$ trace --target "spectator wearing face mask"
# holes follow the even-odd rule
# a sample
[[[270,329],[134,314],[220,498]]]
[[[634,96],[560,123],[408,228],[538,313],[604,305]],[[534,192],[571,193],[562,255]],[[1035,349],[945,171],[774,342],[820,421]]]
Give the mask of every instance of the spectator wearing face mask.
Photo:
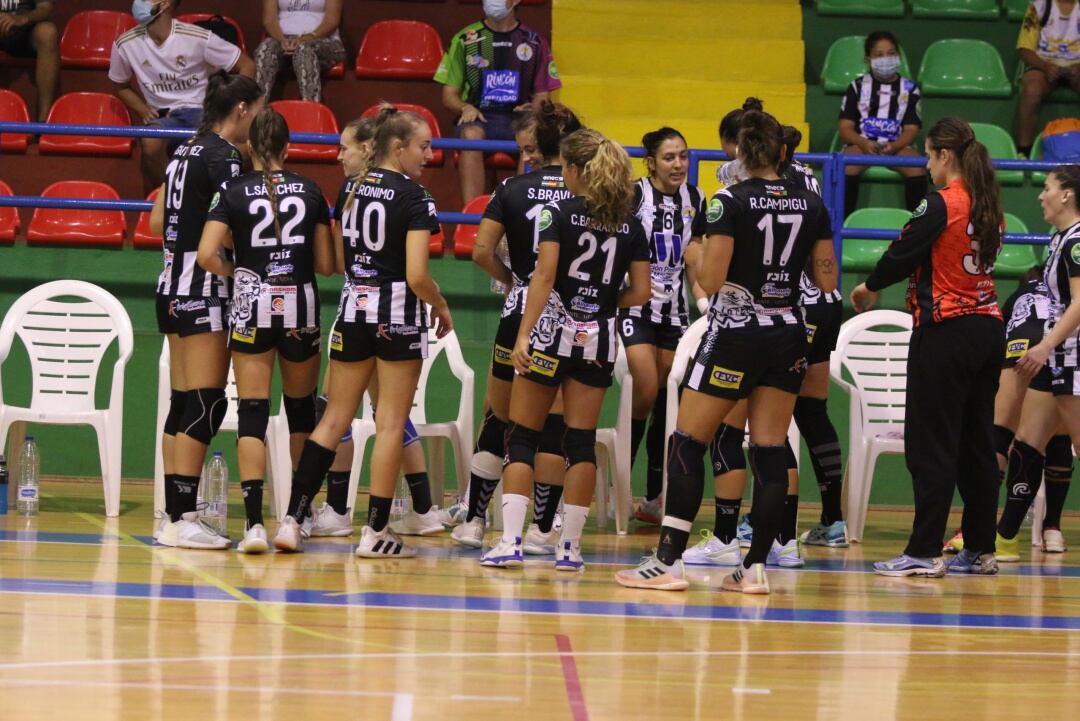
[[[920,114],[921,96],[919,88],[914,81],[899,74],[901,62],[897,37],[887,31],[875,31],[868,35],[865,42],[866,63],[871,71],[854,79],[848,89],[841,104],[838,129],[845,153],[877,155],[919,156],[913,145],[922,125]],[[914,210],[927,193],[926,168],[920,166],[892,168],[905,178],[905,202],[908,210]],[[857,206],[860,178],[867,166],[847,165],[845,173],[845,216]]]
[[[561,85],[547,39],[517,20],[516,9],[521,0],[483,0],[484,20],[468,25],[454,36],[449,49],[442,59],[433,80],[443,85],[442,98],[444,106],[458,115],[457,123],[460,138],[476,140],[515,140],[511,124],[514,111],[537,106]],[[484,192],[484,170],[482,152],[464,151],[460,154],[459,169],[462,199],[466,202]]]

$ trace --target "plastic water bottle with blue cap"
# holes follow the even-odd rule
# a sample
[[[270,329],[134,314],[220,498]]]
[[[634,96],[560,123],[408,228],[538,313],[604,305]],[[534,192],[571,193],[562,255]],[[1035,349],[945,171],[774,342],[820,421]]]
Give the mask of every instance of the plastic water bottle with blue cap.
[[[223,537],[227,537],[227,496],[228,468],[220,451],[214,451],[205,471],[205,488],[202,495],[205,501],[205,508],[202,512],[202,520]]]
[[[40,455],[33,436],[26,436],[19,456],[17,486],[16,510],[19,515],[28,516],[34,516],[38,514],[39,506],[39,489]]]

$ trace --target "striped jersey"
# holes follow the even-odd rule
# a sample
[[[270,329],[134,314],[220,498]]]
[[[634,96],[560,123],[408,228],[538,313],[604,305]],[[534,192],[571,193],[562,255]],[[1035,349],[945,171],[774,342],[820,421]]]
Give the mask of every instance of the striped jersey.
[[[330,224],[328,208],[321,190],[313,181],[290,171],[275,171],[269,174],[274,196],[269,195],[263,172],[251,172],[232,181],[213,198],[207,220],[228,224],[232,234],[234,261],[233,290],[229,324],[234,328],[314,328],[319,326],[319,301],[314,266],[314,239],[317,226]]]
[[[717,192],[712,198],[706,211],[707,234],[734,238],[733,252],[724,285],[711,298],[710,325],[722,328],[748,328],[800,324],[802,316],[794,310],[799,301],[800,278],[815,242],[832,236],[829,217],[821,198],[802,184],[785,178],[774,180],[753,178]]]
[[[650,269],[652,297],[643,305],[621,310],[619,314],[644,319],[655,324],[686,327],[688,320],[688,303],[683,280],[685,269],[682,254],[692,238],[703,236],[705,228],[704,199],[700,189],[684,183],[673,195],[665,194],[654,186],[649,178],[641,178],[635,185],[635,214],[642,226],[650,245]]]
[[[872,74],[868,73],[855,78],[850,84],[841,104],[840,119],[854,121],[856,132],[869,139],[885,142],[896,141],[905,125],[916,125],[921,127],[920,105],[921,95],[917,83],[900,75],[893,82],[885,83],[874,78]]]
[[[213,132],[189,139],[176,149],[166,170],[163,242],[164,270],[159,280],[157,292],[161,295],[228,298],[230,294],[229,279],[208,273],[196,264],[197,251],[212,198],[226,182],[239,176],[241,171],[241,156],[235,146]]]
[[[540,243],[558,243],[559,257],[553,290],[543,313],[531,333],[531,347],[562,357],[590,361],[615,362],[618,348],[616,321],[618,296],[623,278],[633,262],[649,262],[649,247],[641,225],[632,215],[615,227],[601,225],[589,212],[586,201],[576,196],[563,201],[556,201],[545,206],[540,217]]]
[[[839,287],[830,293],[825,293],[815,285],[810,275],[803,271],[800,280],[800,287],[799,306],[815,305],[819,303],[833,303],[842,302],[842,297]],[[797,183],[801,182],[809,190],[821,197],[821,191],[820,184],[810,167],[798,161],[793,161],[785,172],[784,177]]]
[[[342,292],[338,320],[359,323],[426,326],[426,308],[406,283],[406,241],[409,231],[426,230],[433,234],[439,232],[435,202],[425,188],[401,173],[383,168],[374,168],[363,175],[348,179],[341,188],[333,215],[340,225],[343,239],[346,281]]]
[[[549,202],[569,199],[573,195],[566,189],[560,166],[548,166],[535,171],[508,178],[497,186],[482,216],[499,223],[504,227],[509,263],[513,284],[507,294],[501,317],[523,314],[525,305],[527,287],[534,270],[540,234],[540,221],[543,208]]]
[[[1080,277],[1080,222],[1065,230],[1055,233],[1050,242],[1044,273],[1044,280],[1050,294],[1052,316],[1047,325],[1047,332],[1061,320],[1062,316],[1072,301],[1070,283],[1071,278]],[[1080,342],[1080,328],[1071,334],[1055,351],[1050,358],[1050,367],[1080,368],[1080,358],[1077,353]]]

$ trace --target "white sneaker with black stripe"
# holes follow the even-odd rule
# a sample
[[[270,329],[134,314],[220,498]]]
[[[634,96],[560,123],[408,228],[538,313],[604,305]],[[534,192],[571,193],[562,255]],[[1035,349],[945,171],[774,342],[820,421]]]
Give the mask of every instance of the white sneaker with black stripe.
[[[622,587],[672,591],[686,591],[690,585],[685,578],[683,561],[679,558],[671,565],[664,564],[653,554],[642,558],[638,567],[617,571],[614,578]]]
[[[411,558],[416,556],[416,550],[406,546],[400,537],[387,526],[380,532],[376,532],[369,526],[365,525],[361,531],[361,539],[354,552],[357,557],[366,558]]]

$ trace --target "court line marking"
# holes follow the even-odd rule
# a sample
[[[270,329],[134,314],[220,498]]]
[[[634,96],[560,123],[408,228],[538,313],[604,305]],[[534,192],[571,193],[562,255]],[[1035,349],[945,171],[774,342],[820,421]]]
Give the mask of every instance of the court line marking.
[[[555,640],[559,653],[559,657],[566,691],[570,707],[571,717],[574,721],[589,721],[588,709],[584,697],[582,686],[578,672],[571,643],[568,636],[561,634],[555,634]]]
[[[771,689],[763,688],[756,688],[732,687],[732,693],[744,695],[771,695]]]
[[[394,695],[394,700],[391,713],[391,717],[392,721],[412,721],[413,715],[413,704],[414,698],[412,693],[399,693]]]

